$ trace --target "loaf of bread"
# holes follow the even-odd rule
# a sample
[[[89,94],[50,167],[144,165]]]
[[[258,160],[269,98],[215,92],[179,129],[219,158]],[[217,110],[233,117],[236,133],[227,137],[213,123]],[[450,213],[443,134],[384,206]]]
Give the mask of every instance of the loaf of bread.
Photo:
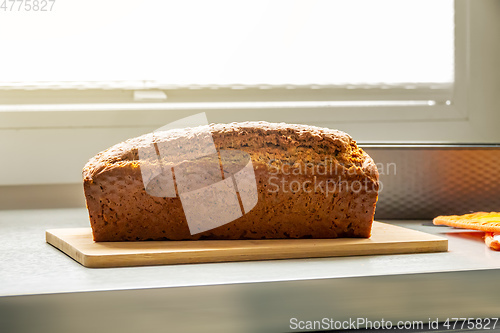
[[[95,241],[191,240],[208,239],[255,239],[369,237],[379,190],[378,171],[373,161],[349,135],[340,131],[310,126],[260,122],[243,123],[219,124],[151,133],[120,143],[96,155],[84,167],[83,174],[85,195]],[[215,149],[211,154],[198,154],[205,149],[197,142],[213,142]],[[162,147],[171,147],[165,157],[161,155]]]

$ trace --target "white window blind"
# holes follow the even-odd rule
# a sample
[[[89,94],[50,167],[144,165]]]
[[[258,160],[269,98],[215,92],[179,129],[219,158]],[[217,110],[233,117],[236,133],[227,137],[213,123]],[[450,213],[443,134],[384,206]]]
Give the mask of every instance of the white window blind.
[[[130,1],[64,0],[55,3],[51,12],[1,11],[0,28],[0,86],[4,89],[32,88],[168,88],[189,86],[193,88],[229,86],[233,88],[291,86],[354,88],[358,87],[448,89],[454,82],[454,22],[453,1],[449,0],[255,0],[251,1],[195,0]]]

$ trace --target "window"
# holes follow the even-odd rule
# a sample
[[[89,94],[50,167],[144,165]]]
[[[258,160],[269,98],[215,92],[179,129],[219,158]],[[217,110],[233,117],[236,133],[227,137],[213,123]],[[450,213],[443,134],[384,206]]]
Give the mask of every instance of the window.
[[[4,185],[68,183],[79,183],[81,167],[94,154],[121,140],[148,132],[177,119],[206,110],[209,122],[260,120],[318,125],[346,131],[360,142],[499,142],[500,68],[497,63],[500,58],[500,9],[497,0],[458,0],[420,1],[414,0],[272,1],[136,1],[56,0],[52,12],[5,11],[0,5],[0,61],[3,65],[0,74],[0,143],[5,159],[16,162],[4,166],[0,181]],[[40,164],[33,172],[33,161],[52,161]]]
[[[310,0],[290,1],[286,0],[233,2],[229,0],[195,1],[110,1],[104,2],[72,0],[54,4],[53,12],[30,15],[19,12],[4,12],[0,25],[0,31],[5,31],[2,43],[7,52],[1,53],[2,62],[9,65],[4,68],[1,82],[77,81],[148,81],[166,85],[288,85],[431,83],[453,83],[453,0],[411,0]]]
[[[197,1],[92,1],[74,0],[54,3],[52,12],[29,13],[14,10],[3,13],[0,30],[7,32],[0,39],[6,52],[0,53],[0,61],[5,64],[0,81],[2,89],[91,89],[103,90],[173,89],[192,88],[187,92],[167,94],[169,102],[222,101],[296,100],[296,90],[300,100],[322,101],[353,100],[438,100],[442,102],[449,99],[454,80],[454,13],[452,0],[377,0],[286,0],[233,2],[229,0]],[[109,92],[107,102],[122,102],[148,100],[147,95],[128,94],[129,99]],[[148,99],[161,101],[161,94],[152,94]],[[256,93],[240,92],[246,88],[258,89]],[[37,102],[37,94],[31,94],[30,103]],[[197,89],[209,89],[202,98]],[[274,88],[277,94],[259,92]],[[86,95],[83,100],[92,101],[95,97]]]

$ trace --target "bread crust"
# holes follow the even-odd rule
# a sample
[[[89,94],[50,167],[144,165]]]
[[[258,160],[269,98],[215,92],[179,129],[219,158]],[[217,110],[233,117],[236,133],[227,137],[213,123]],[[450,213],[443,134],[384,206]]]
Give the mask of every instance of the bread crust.
[[[312,238],[369,237],[379,190],[379,175],[374,162],[356,143],[350,136],[343,132],[319,127],[261,122],[221,124],[161,132],[154,137],[148,134],[122,142],[98,154],[87,163],[83,170],[84,191],[95,241],[176,240],[218,239]],[[141,167],[138,150],[155,142],[175,141],[181,144],[210,132],[217,149],[244,151],[250,155],[257,183],[258,203],[253,209],[234,221],[211,230],[191,236],[179,197],[154,197],[146,193],[142,180]],[[335,191],[321,192],[314,184],[329,184],[342,181],[346,186],[336,186]],[[302,190],[286,191],[278,184],[289,184],[293,182],[303,185]],[[322,171],[310,172],[311,167],[318,166]],[[361,187],[354,189],[348,185],[360,183]]]

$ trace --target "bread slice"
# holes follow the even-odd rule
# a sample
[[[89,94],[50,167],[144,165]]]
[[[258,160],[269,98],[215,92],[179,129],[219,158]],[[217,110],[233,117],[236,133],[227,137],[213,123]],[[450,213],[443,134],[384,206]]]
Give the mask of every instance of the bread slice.
[[[245,122],[243,123],[217,124],[148,134],[122,142],[98,154],[87,163],[83,170],[84,191],[95,241],[191,240],[206,239],[256,239],[303,238],[369,237],[378,195],[379,175],[373,160],[363,151],[349,135],[340,131],[303,125],[292,125],[283,123]],[[187,207],[186,195],[202,191],[218,178],[222,177],[228,187],[236,191],[238,195],[222,200],[215,195],[211,197],[220,205],[220,216],[232,216],[234,209],[241,209],[240,217],[218,226],[193,231],[189,222],[213,213],[204,211],[209,200],[202,200],[195,196],[189,197],[191,206]],[[160,155],[158,162],[166,173],[151,180],[147,171],[155,166],[151,159],[144,159],[145,151],[157,152],[161,145],[184,149],[197,140],[205,140],[208,132],[211,136],[218,154],[196,159],[196,163],[173,154],[164,158]],[[245,165],[245,156],[251,161],[245,169],[250,176],[245,188],[238,181],[237,176],[243,174],[236,169]],[[173,178],[177,183],[168,196],[161,180]],[[226,155],[233,163],[228,168],[223,164]],[[238,198],[238,206],[228,204],[233,198]],[[189,180],[187,187],[181,184],[181,177]]]

